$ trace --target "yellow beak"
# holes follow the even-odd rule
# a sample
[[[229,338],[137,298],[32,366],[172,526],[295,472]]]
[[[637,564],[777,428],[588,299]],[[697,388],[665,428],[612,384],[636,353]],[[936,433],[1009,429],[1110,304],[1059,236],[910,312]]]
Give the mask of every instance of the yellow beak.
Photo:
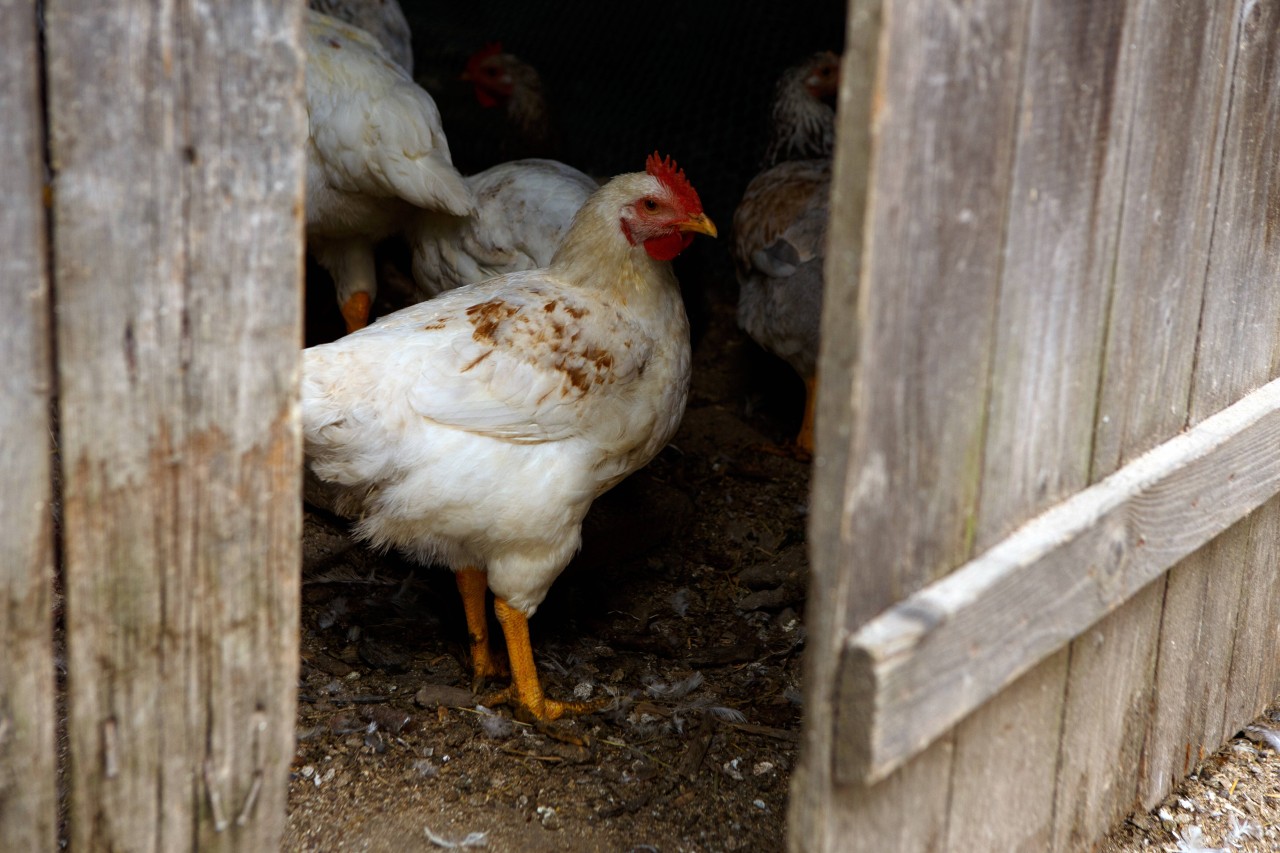
[[[678,225],[680,230],[705,234],[713,238],[718,236],[718,232],[713,222],[704,214],[699,215],[684,221]]]

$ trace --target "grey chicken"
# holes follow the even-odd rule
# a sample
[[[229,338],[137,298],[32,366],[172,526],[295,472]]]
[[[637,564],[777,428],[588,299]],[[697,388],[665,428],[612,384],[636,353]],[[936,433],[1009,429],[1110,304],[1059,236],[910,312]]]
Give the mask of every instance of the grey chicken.
[[[734,214],[732,251],[739,286],[738,325],[764,348],[787,362],[805,382],[806,408],[795,445],[804,456],[813,454],[813,422],[817,380],[817,361],[824,278],[823,271],[831,178],[831,157],[835,135],[835,111],[827,102],[838,91],[839,57],[825,51],[786,71],[778,82],[771,114],[771,133],[766,155],[766,168],[751,180]]]

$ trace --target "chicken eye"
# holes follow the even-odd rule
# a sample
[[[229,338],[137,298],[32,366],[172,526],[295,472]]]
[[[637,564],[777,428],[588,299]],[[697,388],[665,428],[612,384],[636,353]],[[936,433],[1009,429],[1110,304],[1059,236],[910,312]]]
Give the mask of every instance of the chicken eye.
[[[655,200],[650,198],[646,198],[643,203],[646,211],[651,212],[655,212],[658,208],[658,204]]]

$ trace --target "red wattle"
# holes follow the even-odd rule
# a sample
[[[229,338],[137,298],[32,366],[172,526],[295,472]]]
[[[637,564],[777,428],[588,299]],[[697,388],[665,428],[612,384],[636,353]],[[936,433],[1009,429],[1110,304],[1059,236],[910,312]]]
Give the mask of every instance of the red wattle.
[[[693,235],[687,232],[673,231],[663,235],[645,240],[643,244],[646,251],[653,258],[660,261],[671,261],[693,242]]]

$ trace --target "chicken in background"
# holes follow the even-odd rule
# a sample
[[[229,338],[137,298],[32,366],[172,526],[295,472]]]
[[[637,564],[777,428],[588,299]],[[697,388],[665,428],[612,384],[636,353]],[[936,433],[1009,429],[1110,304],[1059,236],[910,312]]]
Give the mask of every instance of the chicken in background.
[[[565,164],[552,160],[528,159],[498,165],[464,179],[477,200],[475,214],[462,218],[425,211],[416,212],[404,230],[412,255],[412,269],[418,292],[416,302],[456,287],[506,273],[547,266],[580,207],[599,186],[595,180]]]
[[[670,262],[699,234],[717,234],[695,190],[673,162],[650,156],[645,172],[618,176],[590,195],[546,269],[517,272],[457,289],[390,315],[345,338],[304,351],[301,413],[309,471],[337,493],[337,511],[358,521],[356,533],[376,546],[395,546],[423,563],[440,562],[453,569],[464,606],[476,683],[502,672],[487,641],[486,588],[493,591],[512,676],[510,685],[484,702],[511,704],[521,716],[543,722],[599,709],[602,703],[557,701],[544,696],[533,659],[527,622],[580,545],[582,521],[593,500],[649,461],[670,439],[681,420],[689,386],[691,363],[688,323]]]
[[[472,214],[476,201],[453,164],[435,103],[367,32],[311,10],[307,14],[306,100],[309,125],[307,156],[306,215],[307,249],[333,278],[348,332],[365,326],[377,288],[374,249],[376,242],[399,231],[416,208],[459,217]]]
[[[835,134],[835,105],[839,87],[840,57],[832,51],[821,51],[783,73],[776,84],[770,114],[769,137],[762,165],[766,169],[784,161],[808,159],[830,159],[834,148]]]
[[[460,79],[470,87],[469,97],[460,103],[451,102],[446,117],[451,134],[458,140],[459,167],[466,175],[478,172],[500,163],[519,159],[538,158],[559,159],[560,147],[542,78],[532,65],[503,50],[500,44],[492,43],[469,56]]]
[[[310,9],[362,29],[376,39],[399,66],[412,75],[413,71],[412,33],[398,0],[308,0]]]
[[[806,400],[802,424],[795,443],[801,457],[812,456],[818,349],[824,281],[823,271],[830,190],[835,111],[828,101],[837,95],[839,76],[839,58],[830,51],[816,54],[784,73],[777,85],[771,113],[771,130],[764,169],[750,181],[734,214],[732,251],[739,286],[738,323],[763,348],[786,361],[805,382]]]

